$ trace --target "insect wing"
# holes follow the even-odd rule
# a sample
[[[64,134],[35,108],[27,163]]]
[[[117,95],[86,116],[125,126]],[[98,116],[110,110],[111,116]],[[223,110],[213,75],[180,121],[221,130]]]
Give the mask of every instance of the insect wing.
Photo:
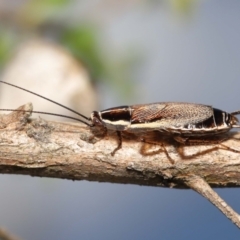
[[[131,124],[131,128],[134,130],[149,131],[154,130],[174,128],[183,127],[186,125],[193,124],[193,125],[204,121],[204,120],[208,119],[213,116],[213,107],[199,104],[183,103],[165,102],[167,103],[157,103],[142,105],[135,105],[131,106],[132,110]]]

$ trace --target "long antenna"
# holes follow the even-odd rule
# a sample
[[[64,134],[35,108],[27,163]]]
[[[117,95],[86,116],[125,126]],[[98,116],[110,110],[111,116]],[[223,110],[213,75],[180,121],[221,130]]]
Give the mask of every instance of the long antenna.
[[[240,114],[240,110],[234,112],[232,112],[231,115],[239,115]]]
[[[24,112],[36,113],[41,114],[56,116],[70,119],[78,121],[83,123],[90,127],[92,126],[92,125],[80,119],[73,117],[60,114],[46,112],[38,111],[25,110],[11,109],[0,109],[0,111],[9,111]]]
[[[0,80],[0,82],[13,87],[20,89],[26,92],[30,93],[39,97],[46,100],[51,102],[55,104],[72,112],[78,115],[87,120],[91,120],[89,118],[74,110],[57,102],[41,95],[31,91],[15,85],[7,82],[3,81]],[[52,114],[47,113],[50,115]],[[44,114],[43,112],[42,114]]]

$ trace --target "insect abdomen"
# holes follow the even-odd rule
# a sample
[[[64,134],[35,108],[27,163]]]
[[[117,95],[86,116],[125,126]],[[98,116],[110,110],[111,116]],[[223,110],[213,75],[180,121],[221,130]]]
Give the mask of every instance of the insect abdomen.
[[[186,124],[183,128],[181,132],[182,135],[189,136],[193,136],[216,135],[221,134],[225,132],[227,132],[231,129],[233,121],[237,120],[236,119],[235,117],[228,113],[218,109],[213,108],[213,112],[212,116],[205,120],[196,124],[190,125],[191,124]]]
[[[196,128],[204,129],[203,128],[207,129],[219,127],[226,126],[228,126],[229,122],[229,114],[218,109],[213,108],[213,113],[211,117],[203,121],[196,124],[195,125]]]
[[[126,131],[136,133],[141,132],[158,131],[163,134],[171,135],[174,134],[191,137],[192,136],[217,135],[229,131],[232,127],[233,124],[237,123],[237,118],[230,114],[221,110],[213,108],[209,106],[199,104],[167,102],[165,103],[156,103],[143,105],[123,106],[107,109],[100,112],[98,114],[101,119],[101,123],[108,129],[120,131]]]

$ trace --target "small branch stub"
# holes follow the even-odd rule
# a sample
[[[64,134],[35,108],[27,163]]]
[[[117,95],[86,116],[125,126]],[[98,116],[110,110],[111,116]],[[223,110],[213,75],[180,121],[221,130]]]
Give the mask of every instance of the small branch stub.
[[[7,126],[13,124],[18,124],[19,128],[22,125],[24,125],[30,117],[32,113],[31,113],[33,109],[32,103],[28,103],[22,106],[21,106],[14,111],[10,114],[1,114],[0,117],[0,129],[2,128],[6,128]],[[14,128],[13,125],[12,128]]]

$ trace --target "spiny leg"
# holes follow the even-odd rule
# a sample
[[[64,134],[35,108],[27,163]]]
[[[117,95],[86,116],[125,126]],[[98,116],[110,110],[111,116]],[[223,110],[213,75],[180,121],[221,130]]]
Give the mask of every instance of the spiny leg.
[[[219,147],[219,149],[221,149],[234,152],[236,153],[240,153],[240,150],[237,150],[227,146],[221,143],[218,144],[222,147]]]
[[[219,149],[219,146],[216,146],[209,149],[205,150],[189,155],[185,155],[183,147],[184,149],[184,146],[183,145],[179,145],[177,146],[177,150],[178,154],[182,157],[181,158],[186,160],[187,159],[192,159],[192,158],[200,156],[208,153]]]
[[[225,145],[222,142],[228,139],[228,137],[224,137],[216,139],[217,138],[199,139],[193,139],[183,138],[178,136],[177,138],[173,138],[180,144],[177,146],[177,150],[180,156],[184,159],[189,159],[202,155],[206,154],[213,151],[221,149],[238,153],[240,153],[240,151],[238,150],[232,149],[232,148]],[[195,146],[200,145],[215,145],[215,146],[209,149],[205,150],[199,152],[188,156],[184,154],[184,146]]]
[[[122,133],[119,131],[117,131],[118,142],[118,146],[112,151],[111,155],[114,156],[114,155],[118,150],[122,148]]]
[[[107,128],[103,127],[105,128],[102,127],[100,128],[92,128],[92,133],[93,133],[89,138],[89,142],[93,143],[94,144],[99,141],[103,139],[107,136],[108,130],[107,132]],[[100,139],[95,138],[97,137]],[[100,134],[99,132],[100,129]]]
[[[111,153],[112,156],[114,156],[114,155],[118,150],[122,148],[122,135],[120,131],[116,131],[117,133],[118,141],[118,145]],[[96,141],[95,142],[95,143],[103,139],[107,136],[108,130],[107,132],[107,128],[104,128],[101,134],[101,138]],[[97,134],[95,133],[91,138],[91,140],[93,140]],[[98,134],[99,136],[99,133]]]
[[[150,152],[146,151],[148,150],[146,146],[146,144],[143,144],[140,150],[140,153],[143,155],[153,155],[158,154],[162,152],[164,152],[168,159],[171,163],[172,164],[176,163],[174,161],[169,154],[166,148],[165,149],[165,144],[161,142],[161,143],[154,141],[153,141],[142,139],[142,142],[152,145],[152,144],[160,146],[161,147],[157,150],[155,150]]]

